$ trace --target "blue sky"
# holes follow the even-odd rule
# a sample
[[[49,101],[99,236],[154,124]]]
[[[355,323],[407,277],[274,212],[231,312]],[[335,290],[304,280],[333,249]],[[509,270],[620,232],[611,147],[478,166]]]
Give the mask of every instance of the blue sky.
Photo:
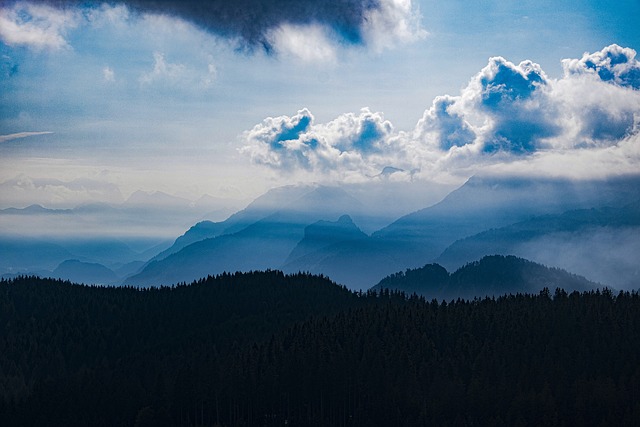
[[[376,2],[345,0],[336,3],[347,16],[313,11],[313,2],[297,2],[309,6],[257,20],[256,28],[235,27],[210,16],[195,19],[185,6],[154,10],[141,0],[131,4],[58,2],[58,9],[45,1],[1,1],[0,10],[0,208],[38,203],[54,207],[67,207],[91,201],[120,202],[136,190],[168,192],[195,200],[203,194],[242,199],[254,197],[273,186],[299,182],[364,182],[388,165],[402,170],[389,178],[430,183],[460,183],[476,172],[521,172],[581,177],[640,171],[640,66],[638,62],[640,3],[636,0],[615,2],[593,1],[475,1],[380,0]]]

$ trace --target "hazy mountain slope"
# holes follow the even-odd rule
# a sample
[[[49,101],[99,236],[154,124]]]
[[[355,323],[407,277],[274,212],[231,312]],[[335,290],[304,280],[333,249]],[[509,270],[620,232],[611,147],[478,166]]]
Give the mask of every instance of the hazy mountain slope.
[[[77,283],[96,284],[106,285],[118,283],[118,277],[115,272],[101,264],[97,263],[92,263],[82,262],[78,260],[67,260],[63,262],[52,272],[51,277],[66,280]]]
[[[95,262],[109,266],[124,264],[132,261],[141,259],[141,254],[131,249],[129,245],[117,239],[111,239],[101,238],[99,239],[91,239],[87,240],[83,239],[62,240],[58,243],[70,251],[77,258],[82,261],[91,262]]]
[[[461,187],[451,193],[438,204],[405,216],[376,233],[374,237],[400,244],[412,249],[408,256],[416,262],[434,259],[450,244],[459,239],[488,229],[502,226],[526,219],[536,215],[559,213],[572,209],[606,206],[619,206],[640,198],[640,176],[608,179],[599,181],[573,181],[565,179],[551,179],[512,177],[472,177]]]
[[[304,237],[305,227],[320,220],[331,220],[339,217],[346,210],[358,209],[358,201],[339,188],[321,187],[301,189],[304,193],[301,197],[286,204],[280,204],[280,210],[234,233],[221,235],[190,244],[163,259],[153,261],[140,273],[127,279],[126,284],[145,286],[174,283],[178,281],[189,281],[209,274],[264,269],[272,269],[281,267],[291,252]]]
[[[313,263],[296,265],[302,270],[326,274],[338,281],[356,289],[368,287],[385,276],[407,268],[415,268],[435,260],[446,248],[457,240],[486,230],[505,226],[542,214],[558,214],[570,209],[598,207],[607,205],[620,206],[640,198],[640,176],[629,176],[589,181],[573,181],[565,179],[510,177],[473,177],[437,204],[405,216],[375,233],[367,240],[337,244],[321,260],[313,259]],[[491,254],[483,251],[482,255]]]
[[[487,254],[512,254],[549,265],[566,269],[617,288],[629,289],[636,288],[640,278],[640,201],[620,208],[609,207],[594,209],[568,211],[560,215],[547,215],[534,218],[504,227],[483,232],[455,242],[444,251],[437,261],[448,269],[453,269]]]
[[[304,237],[291,252],[285,261],[285,265],[292,264],[294,269],[296,260],[322,250],[337,243],[362,239],[366,239],[367,235],[360,230],[354,223],[350,216],[344,215],[334,222],[321,220],[305,228]]]
[[[151,248],[168,239],[172,240],[187,227],[225,203],[229,206],[238,206],[236,201],[204,197],[194,202],[160,192],[148,193],[138,191],[130,196],[126,202],[117,204],[95,203],[84,204],[68,209],[49,209],[36,204],[25,208],[8,208],[0,210],[0,247],[5,239],[28,240],[63,246],[71,253],[56,261],[53,265],[49,263],[44,267],[51,270],[61,261],[71,258],[101,263],[110,266],[140,260],[147,260],[168,246],[146,252]],[[33,271],[28,258],[13,258],[16,262],[10,265],[8,269]]]
[[[546,287],[553,291],[556,287],[569,291],[580,291],[591,290],[601,286],[582,277],[571,274],[564,270],[547,267],[524,259],[511,256],[492,255],[484,257],[478,261],[467,264],[451,274],[438,264],[428,264],[421,268],[398,273],[387,277],[372,288],[376,290],[385,289],[393,289],[422,295],[428,298],[451,299],[461,298],[470,299],[475,297],[494,296],[519,293],[536,293]]]
[[[292,185],[273,189],[253,201],[245,208],[235,213],[225,220],[220,222],[202,221],[194,225],[181,236],[177,238],[173,245],[152,259],[158,261],[172,254],[193,243],[225,234],[233,234],[275,213],[284,209],[299,211],[306,209],[298,201],[306,195],[314,191],[322,192],[321,187],[309,185],[302,185],[296,186]],[[326,203],[332,203],[330,196]]]
[[[74,256],[69,251],[60,245],[49,242],[21,237],[5,238],[0,238],[0,268],[2,273],[24,273],[39,270],[52,270],[60,263]]]

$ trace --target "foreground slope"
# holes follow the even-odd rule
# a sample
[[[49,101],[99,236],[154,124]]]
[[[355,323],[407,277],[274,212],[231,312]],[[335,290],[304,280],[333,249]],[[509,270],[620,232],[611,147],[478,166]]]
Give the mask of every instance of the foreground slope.
[[[588,292],[567,294],[563,291],[447,303],[430,302],[419,298],[406,299],[397,293],[355,295],[321,277],[267,272],[219,276],[181,287],[145,290],[78,286],[58,281],[26,278],[0,283],[0,417],[6,425],[52,425],[159,426],[244,425],[248,426],[307,425],[400,426],[429,425],[564,426],[636,425],[640,410],[640,297],[635,293]]]

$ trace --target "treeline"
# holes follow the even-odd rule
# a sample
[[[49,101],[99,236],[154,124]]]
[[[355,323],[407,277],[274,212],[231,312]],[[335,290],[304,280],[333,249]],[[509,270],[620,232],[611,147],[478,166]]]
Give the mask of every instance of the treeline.
[[[535,295],[520,294],[498,298],[439,302],[387,291],[354,294],[322,277],[301,274],[289,276],[273,272],[227,274],[172,288],[146,289],[86,287],[47,279],[21,278],[0,283],[0,425],[130,426],[266,426],[287,425],[310,426],[523,425],[566,426],[635,425],[640,416],[640,295],[635,293],[544,291]]]

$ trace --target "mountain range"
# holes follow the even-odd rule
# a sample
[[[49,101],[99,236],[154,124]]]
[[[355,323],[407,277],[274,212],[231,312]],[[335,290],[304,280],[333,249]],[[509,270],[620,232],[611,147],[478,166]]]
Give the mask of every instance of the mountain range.
[[[127,251],[123,248],[79,244],[43,242],[39,265],[26,265],[20,270],[46,275],[68,259],[90,264],[100,263],[115,273],[119,283],[135,286],[156,286],[191,281],[204,276],[227,272],[278,269],[291,274],[300,271],[324,275],[352,289],[367,289],[388,275],[436,262],[451,271],[487,255],[513,255],[581,275],[596,282],[622,289],[637,288],[640,245],[640,174],[591,180],[513,176],[475,176],[434,204],[394,218],[393,213],[419,204],[423,197],[418,191],[413,202],[399,202],[409,197],[396,186],[377,195],[352,186],[294,185],[272,189],[223,221],[204,220],[196,223],[170,244]],[[14,241],[10,244],[0,243],[0,249],[10,254],[0,266],[7,274],[11,268],[29,248]],[[83,272],[83,283],[92,283],[87,264],[70,264]],[[133,197],[142,203],[145,195]]]
[[[604,209],[610,216],[584,216],[579,224],[586,230],[591,222],[602,231],[612,231],[616,226],[615,215],[631,215],[625,227],[635,224],[629,201],[640,200],[640,178],[635,175],[590,181],[573,181],[565,179],[513,177],[474,177],[436,204],[403,216],[368,236],[357,225],[358,203],[338,188],[321,187],[307,188],[294,187],[278,190],[278,198],[291,191],[289,204],[280,204],[274,211],[264,210],[258,212],[252,205],[221,223],[199,223],[175,241],[169,256],[157,257],[138,274],[126,279],[125,284],[141,286],[192,280],[203,275],[228,271],[270,268],[282,269],[286,272],[306,271],[327,276],[354,289],[366,289],[387,275],[409,268],[416,268],[437,260],[454,249],[447,249],[460,240],[477,234],[528,221],[539,225],[538,235],[545,235],[555,230],[539,218],[549,218],[582,209]],[[460,259],[443,258],[448,268],[497,253],[510,254],[491,245],[480,244],[477,250]],[[237,218],[254,218],[248,214],[264,214],[263,218],[236,231],[244,225]],[[618,247],[631,248],[636,239],[631,239]],[[609,284],[609,277],[597,277],[598,281]],[[633,276],[625,278],[625,285],[633,281]],[[563,268],[562,262],[551,265]],[[581,269],[570,271],[582,274]],[[273,196],[266,194],[265,201]]]

